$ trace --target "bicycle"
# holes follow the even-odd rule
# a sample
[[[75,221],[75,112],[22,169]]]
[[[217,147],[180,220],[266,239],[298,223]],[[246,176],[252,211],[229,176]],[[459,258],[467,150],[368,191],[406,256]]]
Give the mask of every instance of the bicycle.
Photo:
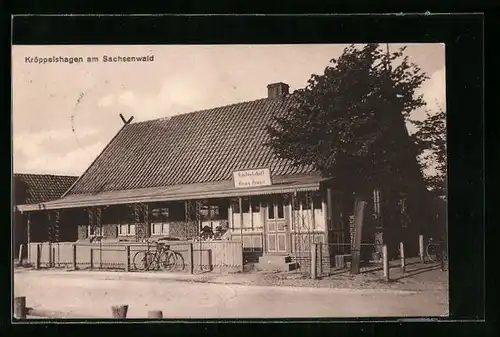
[[[447,256],[446,251],[442,248],[444,248],[444,242],[438,241],[434,241],[432,237],[431,237],[426,247],[426,253],[428,260],[432,263],[442,262],[441,261],[441,259],[445,261],[447,260]]]
[[[156,249],[150,250],[150,249],[138,251],[134,256],[133,261],[134,268],[137,270],[143,270],[147,271],[152,270],[156,270],[160,269],[164,271],[173,271],[176,267],[180,265],[184,270],[184,261],[183,256],[175,252],[170,249],[170,245],[160,242],[152,242]]]

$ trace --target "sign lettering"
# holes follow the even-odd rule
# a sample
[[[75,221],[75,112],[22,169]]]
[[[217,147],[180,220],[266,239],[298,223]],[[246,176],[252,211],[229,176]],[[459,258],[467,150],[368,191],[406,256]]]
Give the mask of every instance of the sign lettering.
[[[266,168],[262,169],[257,169],[251,170],[237,171],[233,172],[233,180],[236,188],[248,188],[253,187],[268,186],[272,185],[271,179],[270,170]]]

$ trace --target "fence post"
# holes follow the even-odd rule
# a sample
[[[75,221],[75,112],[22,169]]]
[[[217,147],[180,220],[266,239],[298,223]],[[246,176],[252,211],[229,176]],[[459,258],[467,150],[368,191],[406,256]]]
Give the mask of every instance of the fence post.
[[[27,220],[26,224],[27,236],[27,249],[28,263],[30,264],[32,263],[31,258],[31,218],[30,213],[27,213]]]
[[[49,268],[52,267],[52,244],[50,241],[48,244],[48,252],[49,256],[48,261],[48,266]]]
[[[406,272],[405,256],[404,247],[404,243],[402,242],[400,242],[400,248],[401,266],[401,272],[404,273]]]
[[[98,247],[99,251],[99,269],[102,269],[102,244],[100,238],[99,240],[99,249]]]
[[[128,309],[128,305],[116,305],[111,307],[112,313],[112,317],[115,318],[126,318]]]
[[[23,264],[23,246],[25,245],[21,244],[19,248],[18,264],[21,265]]]
[[[156,310],[152,310],[154,311],[148,311],[148,318],[163,318],[163,316],[162,311]]]
[[[125,271],[128,272],[130,271],[130,247],[129,245],[125,245]]]
[[[312,243],[311,248],[311,258],[312,256],[311,263],[311,277],[312,279],[316,279],[317,277],[317,247],[316,243]]]
[[[55,268],[56,264],[56,248],[54,247],[52,247],[52,252],[51,267]]]
[[[387,245],[384,244],[383,247],[383,268],[384,278],[386,282],[389,282],[390,278],[390,273],[388,260]]]
[[[93,269],[93,254],[94,252],[92,246],[90,249],[90,269]]]
[[[20,319],[26,319],[27,312],[26,307],[26,297],[22,296],[24,297],[15,297],[14,300],[14,314],[15,318]]]
[[[77,268],[77,255],[76,257],[77,249],[76,244],[73,244],[72,247],[72,257],[73,269],[76,270]]]
[[[193,246],[193,242],[189,243],[188,252],[189,266],[189,270],[190,274],[193,274],[194,272],[194,261]]]
[[[425,263],[424,258],[424,237],[421,233],[419,236],[419,253],[420,261],[423,265],[424,261]]]
[[[441,254],[440,258],[441,264],[440,262],[441,271],[445,271],[445,262],[444,264],[445,249],[444,244],[441,244],[440,251],[441,249]]]
[[[242,257],[241,262],[241,270],[240,270],[243,274],[244,270],[244,264],[245,264],[243,256],[244,249],[243,242],[243,236],[241,236],[241,254],[242,252],[241,257]],[[243,223],[242,221],[241,227],[243,227]],[[241,208],[240,209],[241,211]]]
[[[323,268],[322,264],[323,260],[323,244],[321,242],[317,245],[319,245],[318,256],[319,254],[318,261],[319,259],[318,272],[318,276],[320,276],[320,278],[323,274]]]
[[[38,244],[37,243],[35,253],[36,251],[35,258],[35,269],[40,269],[41,251],[41,244]]]

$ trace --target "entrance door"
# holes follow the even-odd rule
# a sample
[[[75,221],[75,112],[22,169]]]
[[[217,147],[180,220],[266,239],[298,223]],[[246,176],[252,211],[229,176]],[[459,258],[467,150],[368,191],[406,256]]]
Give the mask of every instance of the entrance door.
[[[289,239],[287,221],[286,222],[285,206],[282,198],[277,197],[275,198],[269,199],[266,209],[266,242],[267,250],[268,254],[285,255],[289,253]]]

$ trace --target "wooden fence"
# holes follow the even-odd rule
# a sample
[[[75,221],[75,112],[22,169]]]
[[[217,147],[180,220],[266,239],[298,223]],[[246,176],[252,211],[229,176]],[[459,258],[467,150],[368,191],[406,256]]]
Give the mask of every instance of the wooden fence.
[[[134,258],[137,252],[154,249],[154,245],[143,243],[93,243],[63,242],[55,243],[46,242],[42,243],[30,243],[28,251],[28,262],[37,267],[83,269],[115,269],[129,271],[140,271],[134,267]],[[243,249],[241,241],[221,241],[192,242],[178,241],[166,242],[177,255],[182,257],[175,271],[194,272],[236,272],[243,271]]]

